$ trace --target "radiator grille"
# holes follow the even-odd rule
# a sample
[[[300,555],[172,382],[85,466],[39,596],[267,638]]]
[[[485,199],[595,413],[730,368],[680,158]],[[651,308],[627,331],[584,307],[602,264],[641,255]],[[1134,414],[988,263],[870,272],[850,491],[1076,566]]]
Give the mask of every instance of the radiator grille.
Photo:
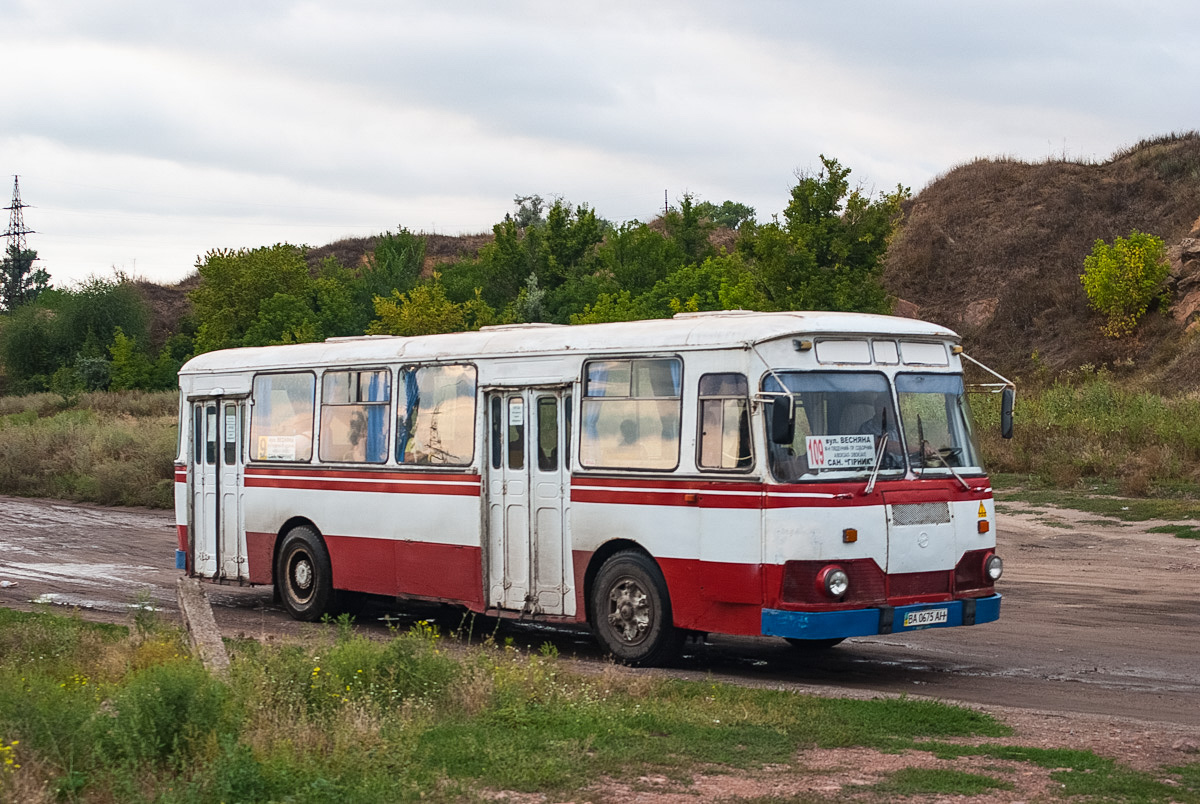
[[[898,526],[943,524],[950,522],[949,504],[945,502],[924,502],[926,503],[898,504],[892,506],[892,523]]]

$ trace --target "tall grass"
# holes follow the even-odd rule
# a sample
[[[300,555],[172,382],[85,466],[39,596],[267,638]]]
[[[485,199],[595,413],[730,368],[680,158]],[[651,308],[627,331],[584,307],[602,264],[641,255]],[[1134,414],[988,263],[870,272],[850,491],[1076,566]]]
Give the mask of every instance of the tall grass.
[[[560,794],[585,790],[600,777],[631,780],[647,773],[678,774],[699,766],[746,769],[791,762],[800,746],[910,747],[917,738],[1007,734],[1007,729],[986,715],[926,701],[836,701],[711,683],[672,681],[610,669],[588,676],[574,674],[549,650],[530,655],[496,644],[449,650],[437,632],[424,623],[382,641],[357,634],[348,622],[313,630],[303,642],[285,645],[233,643],[228,680],[218,680],[187,655],[181,635],[162,625],[122,635],[58,615],[0,611],[0,738],[13,762],[0,772],[0,800],[130,802],[470,800],[491,789]]]
[[[1040,485],[1068,489],[1087,481],[1100,480],[1115,484],[1122,493],[1130,496],[1200,494],[1200,394],[1167,397],[1119,384],[1107,370],[1083,367],[1032,391],[1019,390],[1013,439],[1007,442],[998,436],[998,406],[994,399],[973,398],[973,407],[985,460],[992,472],[1021,474]]]
[[[176,393],[90,393],[68,402],[55,394],[0,398],[0,493],[77,500],[112,505],[142,505],[169,508],[173,503],[173,460],[177,444]]]

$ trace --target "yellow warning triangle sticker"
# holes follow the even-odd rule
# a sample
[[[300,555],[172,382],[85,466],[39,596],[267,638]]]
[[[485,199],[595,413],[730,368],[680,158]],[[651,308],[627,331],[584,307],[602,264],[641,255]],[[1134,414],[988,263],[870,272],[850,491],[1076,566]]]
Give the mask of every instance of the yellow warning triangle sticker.
[[[981,502],[978,511],[978,516],[982,518],[986,516],[986,509],[984,503]]]

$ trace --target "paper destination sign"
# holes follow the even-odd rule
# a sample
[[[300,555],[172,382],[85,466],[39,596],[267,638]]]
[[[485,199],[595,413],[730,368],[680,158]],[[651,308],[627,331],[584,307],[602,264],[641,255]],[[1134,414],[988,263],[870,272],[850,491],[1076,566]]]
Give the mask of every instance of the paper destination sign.
[[[870,434],[855,434],[853,435],[835,435],[807,436],[806,441],[807,459],[810,469],[844,470],[871,468],[875,461],[875,436]]]

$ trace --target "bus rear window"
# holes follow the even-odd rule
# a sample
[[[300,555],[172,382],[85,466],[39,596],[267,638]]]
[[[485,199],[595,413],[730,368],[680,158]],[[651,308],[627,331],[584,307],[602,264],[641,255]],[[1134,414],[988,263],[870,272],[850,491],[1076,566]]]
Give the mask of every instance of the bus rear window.
[[[251,453],[258,461],[293,461],[308,462],[312,459],[315,398],[315,374],[299,373],[259,375],[254,379],[251,433]]]

